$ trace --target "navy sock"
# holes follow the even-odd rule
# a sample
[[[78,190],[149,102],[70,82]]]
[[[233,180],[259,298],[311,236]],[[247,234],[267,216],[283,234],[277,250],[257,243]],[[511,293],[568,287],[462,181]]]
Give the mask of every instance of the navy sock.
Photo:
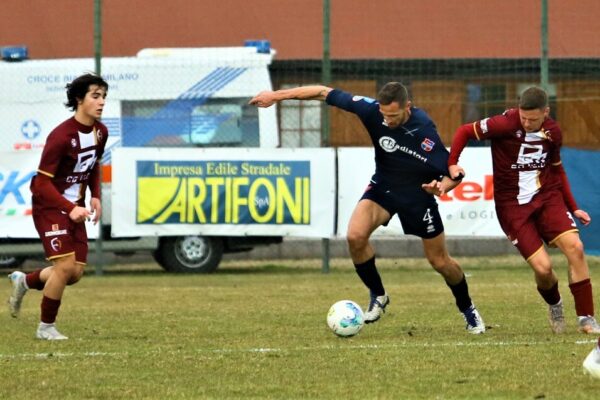
[[[363,282],[375,296],[381,296],[385,294],[385,290],[383,286],[381,278],[379,274],[375,265],[375,257],[372,258],[363,263],[359,264],[354,264],[357,273]]]
[[[455,285],[450,285],[447,281],[446,283],[451,290],[455,298],[456,304],[459,310],[462,312],[466,311],[468,308],[472,306],[472,301],[469,295],[468,286],[466,280],[466,276],[465,278],[464,274],[462,279],[459,283]]]

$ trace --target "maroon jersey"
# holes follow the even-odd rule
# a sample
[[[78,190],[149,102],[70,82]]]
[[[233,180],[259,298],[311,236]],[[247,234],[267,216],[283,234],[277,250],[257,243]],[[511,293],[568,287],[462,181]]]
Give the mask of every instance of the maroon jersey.
[[[92,126],[87,126],[80,123],[73,117],[62,123],[53,130],[48,137],[42,153],[37,175],[32,179],[31,190],[33,195],[32,202],[34,208],[57,208],[68,213],[75,205],[84,206],[85,192],[89,184],[93,197],[100,197],[99,162],[103,154],[108,135],[107,127],[98,121]]]
[[[551,169],[551,165],[561,165],[560,150],[562,142],[562,134],[558,125],[554,120],[547,118],[543,123],[539,131],[526,133],[521,124],[518,109],[509,109],[502,114],[473,123],[474,133],[478,140],[491,139],[495,203],[502,205],[517,204],[528,204],[537,193],[553,189],[560,189],[562,184],[559,178]]]

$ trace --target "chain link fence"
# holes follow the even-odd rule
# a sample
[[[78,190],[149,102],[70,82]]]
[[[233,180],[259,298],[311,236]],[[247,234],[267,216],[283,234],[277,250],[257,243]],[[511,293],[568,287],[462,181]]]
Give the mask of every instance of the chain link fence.
[[[526,87],[547,80],[552,114],[561,124],[565,146],[598,150],[600,142],[600,57],[572,57],[508,58],[491,42],[485,57],[461,58],[441,58],[432,50],[430,58],[377,58],[371,59],[333,58],[330,64],[314,59],[278,59],[265,41],[251,42],[246,49],[146,50],[127,58],[106,57],[102,58],[102,71],[111,86],[103,121],[109,127],[110,138],[103,162],[103,217],[100,244],[90,244],[91,249],[124,257],[137,253],[145,254],[168,270],[209,272],[215,269],[224,253],[226,259],[300,259],[310,263],[319,262],[324,255],[347,257],[343,232],[339,232],[330,242],[283,235],[180,235],[116,236],[112,228],[112,210],[122,205],[112,203],[111,185],[119,171],[113,168],[113,152],[119,148],[161,148],[165,154],[180,148],[194,149],[203,148],[220,149],[225,155],[230,148],[302,148],[371,146],[369,137],[356,117],[316,101],[284,101],[268,114],[246,103],[257,91],[322,83],[322,76],[331,76],[330,85],[363,96],[374,97],[384,83],[399,80],[407,86],[414,104],[423,109],[432,117],[445,144],[449,145],[458,125],[498,113],[516,104],[518,93]],[[63,106],[65,84],[79,74],[95,68],[91,60],[52,60],[3,61],[0,65],[3,94],[0,99],[1,133],[0,148],[3,153],[19,154],[17,165],[3,164],[0,210],[5,233],[0,242],[0,258],[5,268],[12,268],[27,260],[44,258],[35,232],[24,228],[31,213],[28,186],[46,137],[53,128],[71,115]],[[380,251],[387,256],[421,256],[421,251],[412,238],[403,239],[407,246],[389,245],[389,238],[380,239]],[[491,240],[490,246],[482,245],[464,252],[510,253],[514,250],[503,240]],[[383,40],[364,30],[362,44]],[[118,262],[120,258],[95,256],[99,264]],[[411,15],[426,27],[428,15]],[[217,218],[226,211],[222,205],[216,207]],[[546,73],[541,67],[545,60],[548,66]],[[324,40],[312,37],[300,40]],[[164,188],[172,183],[165,179]]]

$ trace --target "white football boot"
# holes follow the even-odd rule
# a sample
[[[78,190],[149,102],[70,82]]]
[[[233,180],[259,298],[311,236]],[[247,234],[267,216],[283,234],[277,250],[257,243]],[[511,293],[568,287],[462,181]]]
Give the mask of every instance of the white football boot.
[[[579,324],[578,330],[583,333],[590,334],[600,334],[600,326],[594,317],[590,316],[583,317],[579,316],[578,319],[578,326]]]
[[[563,304],[562,299],[556,304],[548,306],[548,318],[551,329],[554,333],[559,334],[563,333],[566,329],[566,324],[563,312]]]
[[[481,317],[474,305],[472,305],[462,313],[464,319],[466,323],[466,329],[468,333],[475,334],[481,334],[485,332],[485,326],[484,322]]]
[[[26,293],[28,289],[26,286],[25,278],[26,276],[23,272],[15,271],[8,275],[9,280],[11,281],[12,287],[12,291],[10,296],[8,300],[9,308],[11,316],[16,318],[19,314],[23,298]]]
[[[585,359],[583,363],[584,372],[587,373],[596,378],[600,378],[600,338],[598,343]]]
[[[40,322],[36,334],[36,339],[47,340],[65,340],[69,338],[60,333],[56,328],[54,323],[50,324]]]
[[[367,311],[364,316],[365,323],[369,324],[377,321],[385,313],[385,309],[390,302],[389,295],[385,294],[381,296],[377,296],[371,295],[370,303],[368,307]]]

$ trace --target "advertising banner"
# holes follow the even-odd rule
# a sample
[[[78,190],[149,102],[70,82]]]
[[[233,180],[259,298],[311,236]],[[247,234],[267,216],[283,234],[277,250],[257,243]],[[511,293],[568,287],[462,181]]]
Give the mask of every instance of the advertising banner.
[[[452,191],[441,198],[437,198],[440,214],[443,219],[446,235],[462,236],[466,235],[481,236],[504,236],[498,223],[494,208],[491,153],[489,148],[466,148],[461,155],[460,164],[466,171],[466,176],[462,183]],[[366,188],[375,169],[374,152],[372,148],[338,148],[338,177],[339,181],[337,231],[337,235],[342,237],[346,235],[348,223],[353,210]],[[402,227],[397,217],[393,217],[387,227],[379,227],[374,234],[403,234]]]
[[[334,149],[327,148],[311,149],[186,149],[118,148],[113,155],[112,212],[112,233],[117,236],[158,235],[162,236],[194,234],[232,236],[256,235],[279,236],[327,237],[333,236],[335,194],[335,168]]]
[[[34,226],[32,217],[30,183],[31,179],[37,172],[41,154],[41,149],[28,152],[0,152],[0,238],[38,238],[38,234]],[[89,221],[86,225],[89,238],[97,238],[98,228]],[[87,197],[89,209],[89,191]]]

